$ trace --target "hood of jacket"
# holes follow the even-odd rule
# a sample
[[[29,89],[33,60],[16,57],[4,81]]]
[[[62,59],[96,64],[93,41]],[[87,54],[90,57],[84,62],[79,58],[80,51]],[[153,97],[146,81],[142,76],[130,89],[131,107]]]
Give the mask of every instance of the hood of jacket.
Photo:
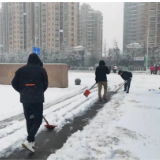
[[[27,65],[31,65],[30,64],[34,65],[38,65],[42,67],[43,67],[43,63],[42,62],[38,56],[37,54],[32,53],[31,55],[30,53],[28,60]]]
[[[99,65],[100,66],[105,66],[105,62],[102,60],[100,60]]]

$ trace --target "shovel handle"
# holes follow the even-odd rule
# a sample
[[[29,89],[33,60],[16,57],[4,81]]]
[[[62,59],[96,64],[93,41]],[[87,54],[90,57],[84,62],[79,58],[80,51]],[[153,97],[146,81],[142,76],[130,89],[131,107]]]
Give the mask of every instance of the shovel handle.
[[[47,124],[49,124],[45,117],[43,115],[43,118]]]
[[[129,79],[125,81],[122,85],[118,87],[115,91],[116,92],[123,86],[124,86],[125,83],[129,80],[131,79],[129,77]]]
[[[123,85],[127,82],[125,81],[123,84],[118,87],[115,91],[116,92],[123,86],[125,86]]]
[[[89,89],[90,91],[96,84],[96,83]]]

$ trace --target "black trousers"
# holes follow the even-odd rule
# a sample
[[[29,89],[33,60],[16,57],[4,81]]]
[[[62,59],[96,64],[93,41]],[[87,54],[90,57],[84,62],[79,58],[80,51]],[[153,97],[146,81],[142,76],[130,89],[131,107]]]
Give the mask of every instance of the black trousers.
[[[151,74],[153,74],[153,70],[151,70]]]
[[[124,89],[124,90],[129,92],[130,87],[131,83],[131,80],[128,80],[126,84],[125,82]]]
[[[28,135],[27,140],[30,142],[34,142],[35,140],[35,136],[39,128],[42,123],[43,115],[43,103],[25,103],[24,105],[23,103],[24,114],[26,119],[26,123]]]

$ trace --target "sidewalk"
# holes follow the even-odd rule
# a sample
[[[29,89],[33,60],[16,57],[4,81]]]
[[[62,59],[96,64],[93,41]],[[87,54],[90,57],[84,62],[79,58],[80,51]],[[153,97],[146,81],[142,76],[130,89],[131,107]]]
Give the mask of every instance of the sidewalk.
[[[19,159],[23,160],[28,159],[33,159],[46,160],[50,154],[54,153],[56,149],[57,150],[60,149],[66,141],[70,135],[79,130],[83,130],[83,127],[87,125],[92,118],[98,113],[99,109],[101,109],[104,105],[105,104],[101,104],[95,103],[84,115],[77,117],[72,121],[70,121],[70,123],[64,126],[60,132],[56,133],[54,130],[50,131],[44,131],[39,134],[36,139],[36,152],[33,154],[28,151],[29,150],[21,149],[17,149],[14,153],[7,157],[0,157],[0,159]],[[107,96],[108,102],[113,94],[113,92],[108,92],[108,98]],[[9,152],[5,153],[8,154]]]

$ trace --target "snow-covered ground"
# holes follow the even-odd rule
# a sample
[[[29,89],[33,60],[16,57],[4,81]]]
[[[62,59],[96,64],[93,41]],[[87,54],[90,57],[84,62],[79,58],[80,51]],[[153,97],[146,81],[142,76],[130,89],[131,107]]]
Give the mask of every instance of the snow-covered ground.
[[[117,160],[159,160],[160,158],[160,117],[160,108],[159,104],[160,98],[160,89],[159,91],[160,83],[160,77],[156,75],[135,74],[131,85],[131,89],[129,94],[124,93],[122,90],[113,96],[112,100],[105,105],[105,106],[90,123],[82,131],[78,131],[71,136],[64,145],[61,149],[57,150],[56,154],[49,155],[48,160],[75,160],[75,154],[76,156],[76,160],[108,160],[112,159]],[[113,81],[117,78],[119,82],[118,76],[112,75],[108,78]]]
[[[83,114],[87,110],[88,110],[93,103],[97,100],[97,88],[94,88],[92,92],[88,98],[85,97],[82,92],[85,87],[89,87],[95,83],[95,76],[94,72],[75,72],[73,71],[69,73],[69,87],[65,89],[51,88],[47,89],[45,96],[45,100],[44,109],[48,105],[50,106],[44,110],[44,116],[46,116],[50,123],[57,125],[57,131],[61,129],[68,121],[68,120],[72,119],[76,116]],[[4,144],[0,146],[0,155],[5,155],[5,152],[9,150],[11,152],[16,148],[21,148],[21,143],[25,140],[26,136],[26,128],[24,119],[20,120],[15,119],[10,122],[6,122],[6,126],[0,129],[0,144]],[[10,86],[0,85],[0,94],[3,98],[0,102],[0,121],[5,120],[5,119],[18,114],[23,113],[22,105],[19,101],[19,94]],[[110,90],[114,90],[119,84],[123,82],[121,78],[116,74],[111,74],[108,78],[109,82],[108,82]],[[75,86],[74,81],[76,78],[80,78],[82,82],[80,86]],[[39,131],[45,130],[44,126],[42,125]],[[71,95],[74,96],[69,99],[66,98]],[[62,100],[67,99],[64,101]],[[58,102],[60,103],[53,103]],[[1,127],[1,121],[0,126]]]

